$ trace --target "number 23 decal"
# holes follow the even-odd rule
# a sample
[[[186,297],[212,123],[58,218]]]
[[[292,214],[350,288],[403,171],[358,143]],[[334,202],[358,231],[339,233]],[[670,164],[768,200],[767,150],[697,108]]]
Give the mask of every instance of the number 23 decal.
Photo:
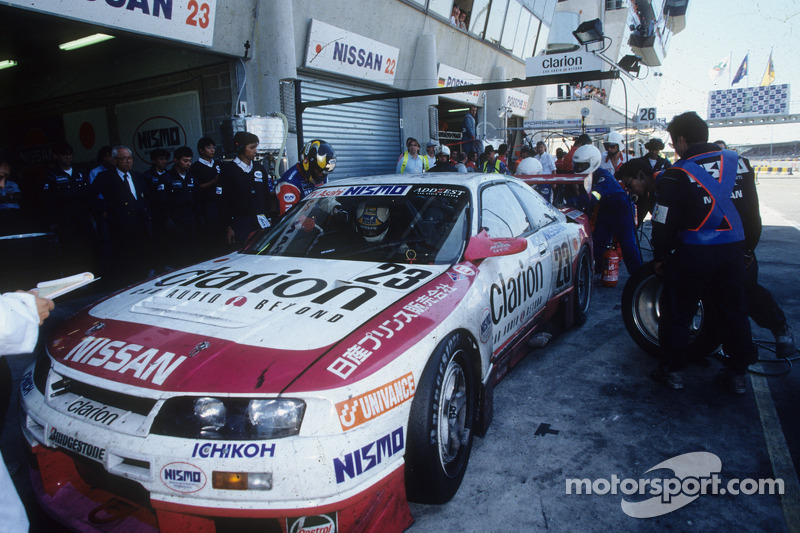
[[[423,280],[431,275],[431,272],[425,270],[414,268],[407,268],[398,264],[387,263],[378,266],[377,269],[381,270],[382,272],[365,275],[355,279],[354,281],[364,283],[375,285],[382,285],[386,287],[403,290],[408,289],[416,285]],[[384,281],[380,279],[397,274],[400,276],[390,278]]]
[[[554,269],[557,275],[556,280],[556,288],[557,290],[571,281],[571,263],[568,244],[563,243],[559,246],[555,246],[553,249]]]
[[[195,0],[190,0],[187,7],[190,11],[190,13],[186,20],[186,24],[192,26],[199,26],[204,29],[208,27],[210,22],[210,8],[208,4],[204,3],[200,4]]]

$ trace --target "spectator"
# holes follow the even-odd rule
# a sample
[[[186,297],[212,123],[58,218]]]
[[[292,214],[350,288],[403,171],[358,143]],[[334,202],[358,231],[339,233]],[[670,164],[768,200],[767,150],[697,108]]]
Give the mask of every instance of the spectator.
[[[451,16],[449,20],[451,25],[456,26],[454,27],[459,27],[458,23],[460,18],[460,9],[458,5],[454,3],[453,6]]]
[[[509,145],[504,143],[499,145],[497,152],[497,156],[508,168],[508,161],[507,156]]]
[[[189,172],[194,177],[196,186],[200,217],[199,235],[202,254],[207,258],[222,252],[223,230],[221,223],[221,199],[222,189],[219,183],[221,168],[220,164],[214,160],[216,149],[215,142],[209,137],[202,137],[197,144],[199,158],[191,166]]]
[[[143,175],[132,170],[134,161],[131,150],[124,146],[116,146],[112,150],[113,169],[99,173],[92,184],[92,195],[96,202],[98,220],[107,225],[108,246],[103,248],[111,255],[105,263],[111,267],[108,276],[124,283],[135,281],[144,277],[148,274],[152,265],[151,245],[152,241],[152,218],[150,206],[150,190]]]
[[[479,156],[478,152],[473,152],[468,154],[468,159],[466,165],[468,172],[477,172],[479,168],[478,162]]]
[[[398,158],[396,169],[396,173],[400,174],[405,173],[421,173],[429,169],[428,159],[419,155],[420,145],[416,138],[409,137],[406,142],[406,146],[407,150]]]
[[[463,122],[461,142],[464,150],[469,155],[473,153],[480,153],[481,149],[481,141],[476,138],[476,125],[477,107],[474,105],[470,105],[468,111],[465,116]]]
[[[468,173],[469,171],[466,165],[467,161],[467,154],[464,152],[457,152],[456,157],[456,163],[455,167],[458,173]]]
[[[657,138],[652,138],[645,144],[645,148],[648,151],[644,158],[651,168],[653,172],[658,172],[670,166],[669,161],[660,156],[660,151],[666,148],[662,140]]]
[[[100,147],[97,156],[98,165],[89,172],[89,180],[90,184],[94,182],[94,180],[99,173],[113,168],[112,147],[108,145]]]
[[[427,141],[426,148],[426,155],[421,156],[427,159],[428,164],[428,168],[432,168],[436,163],[436,151],[439,144],[435,141]]]
[[[513,171],[515,172],[522,160],[523,160],[531,156],[531,148],[527,145],[523,145],[520,149],[520,156],[514,163],[514,167]]]
[[[493,173],[510,174],[506,165],[497,157],[497,153],[492,145],[487,145],[484,150],[485,161],[482,166],[482,172],[487,173]]]
[[[468,31],[468,26],[467,17],[468,15],[466,11],[462,9],[460,12],[458,27],[464,31]]]
[[[7,235],[25,232],[25,223],[21,206],[21,192],[19,187],[16,182],[11,180],[11,161],[5,156],[0,153],[0,234]]]
[[[536,145],[536,151],[537,155],[535,157],[542,164],[542,173],[547,174],[555,173],[556,170],[554,157],[548,153],[546,144],[542,141],[538,141]]]
[[[88,177],[73,167],[73,149],[68,143],[59,143],[54,147],[55,165],[48,173],[43,184],[43,199],[49,231],[57,233],[62,254],[62,268],[64,272],[74,273],[94,269],[92,259],[95,255],[96,235],[91,209],[91,192]]]
[[[171,224],[169,200],[170,181],[167,170],[170,160],[170,152],[162,148],[156,148],[150,152],[151,167],[143,174],[149,188],[154,250],[154,262],[156,269],[161,270],[166,266],[164,262],[170,250],[171,242],[168,225]]]

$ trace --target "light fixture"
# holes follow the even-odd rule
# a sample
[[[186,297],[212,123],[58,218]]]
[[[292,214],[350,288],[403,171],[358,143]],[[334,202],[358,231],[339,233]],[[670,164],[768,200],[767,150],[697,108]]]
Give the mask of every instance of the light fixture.
[[[576,30],[572,32],[576,39],[581,45],[585,45],[601,41],[605,38],[603,34],[602,23],[599,18],[581,23]]]
[[[637,77],[640,72],[640,62],[643,58],[641,56],[630,54],[623,56],[618,63],[619,68],[627,72],[637,75]]]
[[[114,38],[114,36],[100,33],[72,41],[60,44],[59,49],[67,51],[72,50],[96,44]]]
[[[10,60],[3,60],[1,61],[0,62],[0,70],[16,66],[18,64],[16,61]]]
[[[456,109],[451,109],[447,110],[448,113],[452,113],[459,112],[467,111],[470,109],[468,108],[454,108]]]

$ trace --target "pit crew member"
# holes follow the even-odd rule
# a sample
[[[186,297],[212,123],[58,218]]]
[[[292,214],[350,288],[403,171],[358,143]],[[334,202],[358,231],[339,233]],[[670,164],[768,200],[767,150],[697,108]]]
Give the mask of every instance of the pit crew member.
[[[324,140],[312,140],[304,146],[299,162],[293,167],[284,173],[278,181],[276,189],[279,206],[280,217],[317,187],[327,183],[327,176],[334,170],[336,163],[336,156],[333,147]]]

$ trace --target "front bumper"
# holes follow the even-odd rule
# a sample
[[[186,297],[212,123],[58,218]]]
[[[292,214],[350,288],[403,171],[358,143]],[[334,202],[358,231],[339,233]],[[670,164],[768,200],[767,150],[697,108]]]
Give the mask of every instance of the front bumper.
[[[70,416],[53,408],[33,384],[31,367],[23,378],[21,405],[22,429],[33,453],[32,479],[41,504],[54,518],[79,531],[228,531],[241,530],[240,522],[258,521],[258,528],[271,523],[276,531],[291,531],[299,518],[305,525],[297,531],[362,531],[379,528],[383,531],[401,531],[412,523],[405,495],[403,467],[404,430],[388,418],[375,426],[364,426],[340,435],[294,437],[264,441],[221,442],[184,439],[153,434],[136,435],[106,427],[113,418],[100,409],[90,416]],[[269,473],[270,487],[266,490],[231,490],[217,488],[212,481],[218,472]],[[309,526],[319,521],[320,528]],[[336,526],[328,530],[324,524]]]

